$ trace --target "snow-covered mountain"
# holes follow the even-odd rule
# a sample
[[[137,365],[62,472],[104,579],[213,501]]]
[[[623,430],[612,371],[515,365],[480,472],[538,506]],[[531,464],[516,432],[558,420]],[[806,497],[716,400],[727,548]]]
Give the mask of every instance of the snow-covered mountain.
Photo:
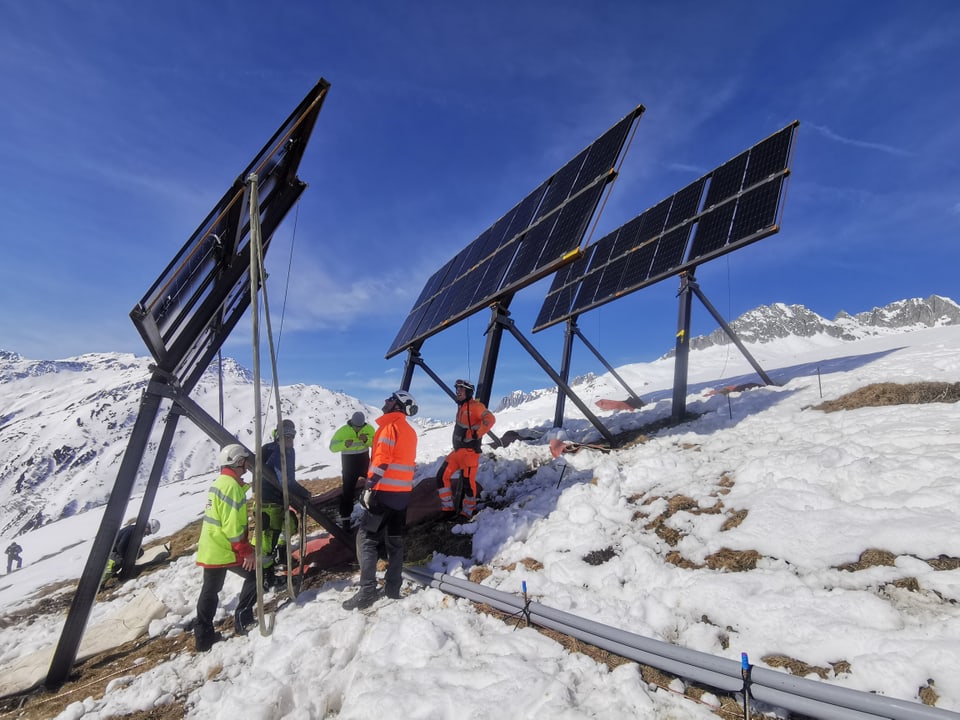
[[[139,408],[142,393],[150,378],[151,358],[117,353],[89,354],[62,360],[28,360],[11,351],[0,351],[0,383],[5,388],[0,411],[0,535],[14,536],[45,523],[107,502]],[[298,477],[305,479],[325,476],[319,471],[332,464],[339,473],[339,459],[327,449],[331,435],[357,409],[374,418],[379,412],[352,397],[317,386],[296,385],[281,388],[284,416],[294,419],[299,428]],[[174,483],[215,469],[216,445],[187,419],[181,419],[160,484]],[[222,424],[248,446],[254,445],[253,402],[254,383],[250,372],[231,359],[224,359],[222,370],[224,403]],[[220,418],[220,370],[214,364],[204,375],[190,397],[212,416]],[[149,473],[163,425],[157,422],[134,488],[142,489]],[[264,410],[272,408],[273,388],[265,383],[261,400]],[[160,418],[167,416],[163,405]]]
[[[897,301],[886,306],[851,315],[842,310],[832,322],[801,305],[787,305],[780,303],[759,307],[745,313],[729,324],[743,343],[763,343],[792,336],[811,337],[819,334],[850,341],[871,336],[960,323],[960,305],[948,298],[932,294],[929,298],[914,298]],[[724,330],[719,328],[708,335],[693,338],[689,346],[694,350],[731,343]],[[673,350],[665,356],[673,356]]]

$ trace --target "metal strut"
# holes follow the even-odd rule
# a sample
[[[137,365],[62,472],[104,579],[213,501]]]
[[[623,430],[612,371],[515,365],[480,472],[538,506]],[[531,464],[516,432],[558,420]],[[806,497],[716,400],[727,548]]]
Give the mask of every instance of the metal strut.
[[[718,324],[751,365],[766,385],[776,385],[752,356],[722,316],[704,295],[694,277],[694,269],[680,274],[678,333],[676,339],[674,384],[672,403],[672,422],[679,423],[687,416],[685,403],[687,391],[691,308],[690,295],[695,295],[711,314]]]

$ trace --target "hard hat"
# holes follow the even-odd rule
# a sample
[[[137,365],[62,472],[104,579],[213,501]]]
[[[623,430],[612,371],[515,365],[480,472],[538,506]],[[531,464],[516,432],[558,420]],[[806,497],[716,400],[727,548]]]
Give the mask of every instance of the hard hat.
[[[350,425],[356,427],[362,427],[365,423],[365,417],[363,413],[358,411],[353,414],[349,422]]]
[[[145,528],[145,533],[149,535],[156,534],[159,530],[160,525],[158,520],[152,518],[147,521]]]
[[[398,390],[391,395],[391,399],[395,400],[402,406],[403,410],[407,416],[413,416],[417,414],[419,408],[418,407],[415,400],[411,394],[403,390]]]
[[[458,379],[455,383],[455,389],[459,389],[462,388],[466,390],[468,395],[471,397],[475,389],[475,387],[472,383],[467,380],[463,379]]]
[[[239,465],[241,460],[247,459],[250,455],[246,449],[241,445],[237,444],[231,444],[222,448],[219,455],[219,462],[221,467],[235,467]]]

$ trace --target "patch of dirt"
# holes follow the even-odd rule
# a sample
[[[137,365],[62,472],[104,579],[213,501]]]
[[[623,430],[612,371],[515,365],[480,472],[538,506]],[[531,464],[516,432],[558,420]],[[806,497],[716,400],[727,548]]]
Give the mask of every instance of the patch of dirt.
[[[518,562],[529,570],[535,571],[544,569],[543,564],[539,561],[532,558],[525,558]],[[507,566],[504,569],[512,573],[516,568],[516,563],[512,563]]]
[[[863,551],[856,562],[835,566],[835,569],[853,572],[876,566],[895,566],[895,561],[897,556],[891,552],[880,549],[870,548]]]
[[[706,566],[711,569],[716,570],[724,570],[730,572],[742,572],[755,569],[758,562],[762,556],[757,551],[753,550],[738,551],[727,548],[722,548],[721,550],[706,557]]]
[[[960,568],[960,558],[952,557],[941,554],[936,558],[925,559],[925,562],[936,570],[952,570]]]
[[[603,564],[616,556],[616,552],[612,546],[609,546],[601,550],[592,551],[583,556],[583,561],[592,566],[598,566]]]
[[[908,404],[924,404],[937,402],[952,403],[960,401],[960,383],[932,382],[919,382],[906,384],[888,383],[878,383],[869,385],[847,394],[839,398],[816,405],[813,409],[829,412],[862,408]]]
[[[831,673],[831,669],[818,666],[813,666],[799,660],[782,655],[768,655],[761,658],[766,665],[776,668],[785,668],[792,674],[800,677],[804,677],[812,673],[816,674],[822,680],[828,679]],[[849,663],[845,664],[849,669]]]
[[[921,686],[918,691],[919,698],[924,705],[935,706],[939,699],[939,695],[934,688],[934,683],[933,679],[927,679],[927,685]]]
[[[739,526],[746,518],[749,512],[745,509],[735,510],[728,512],[727,517],[723,524],[721,526],[721,531],[727,531]]]

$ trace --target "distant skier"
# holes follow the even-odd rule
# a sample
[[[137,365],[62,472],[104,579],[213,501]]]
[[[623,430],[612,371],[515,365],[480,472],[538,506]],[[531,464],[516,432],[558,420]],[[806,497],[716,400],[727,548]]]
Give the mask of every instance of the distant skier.
[[[12,573],[12,566],[15,561],[17,564],[17,571],[22,567],[22,559],[20,555],[22,548],[15,540],[6,548],[7,560],[7,574]]]

